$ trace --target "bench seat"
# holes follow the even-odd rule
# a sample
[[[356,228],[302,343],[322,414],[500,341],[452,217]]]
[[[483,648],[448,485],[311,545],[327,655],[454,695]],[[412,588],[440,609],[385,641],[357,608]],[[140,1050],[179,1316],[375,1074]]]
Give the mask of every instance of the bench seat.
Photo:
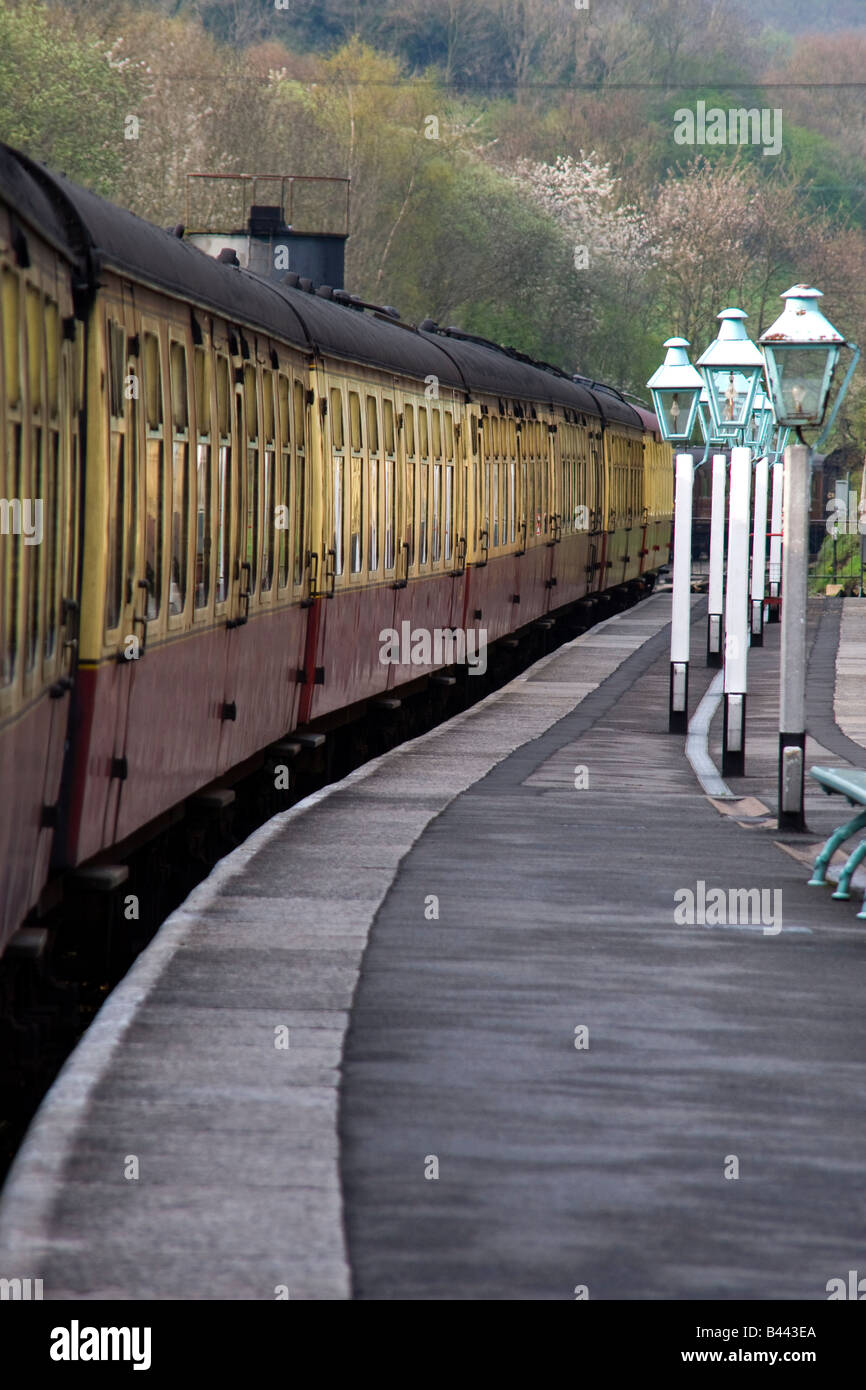
[[[840,794],[852,805],[861,807],[856,815],[837,829],[829,838],[817,856],[809,886],[823,886],[826,882],[826,871],[836,850],[849,838],[866,827],[866,770],[815,766],[809,769],[809,774],[828,794]],[[850,898],[850,882],[857,867],[866,856],[866,840],[864,838],[850,855],[841,872],[836,890],[833,894],[834,899],[846,900]],[[866,894],[858,917],[866,921]]]

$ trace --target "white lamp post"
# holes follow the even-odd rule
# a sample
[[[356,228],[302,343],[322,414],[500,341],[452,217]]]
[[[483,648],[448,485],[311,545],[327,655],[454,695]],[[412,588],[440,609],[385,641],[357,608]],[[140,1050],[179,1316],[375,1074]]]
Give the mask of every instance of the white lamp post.
[[[806,634],[808,555],[808,517],[811,483],[811,448],[802,441],[803,426],[821,426],[825,416],[830,389],[842,346],[850,348],[854,355],[836,397],[829,421],[815,447],[819,447],[829,433],[859,358],[859,348],[843,339],[817,307],[821,292],[801,283],[783,294],[784,313],[759,339],[766,359],[767,378],[778,425],[797,429],[800,443],[786,447],[785,456],[782,580],[784,599],[782,610],[778,785],[779,827],[804,831]]]
[[[754,479],[754,509],[752,545],[751,600],[751,619],[750,630],[751,644],[756,647],[763,646],[763,617],[765,597],[765,583],[768,487],[769,481],[769,459],[765,452],[755,462]]]
[[[782,540],[784,469],[783,455],[788,441],[789,428],[776,424],[772,435],[769,452],[772,465],[772,491],[769,548],[768,583],[768,623],[779,624],[781,615]]]
[[[725,601],[723,775],[744,775],[745,762],[748,629],[748,553],[751,483],[751,449],[740,444],[732,449],[731,462],[726,596]],[[750,424],[757,387],[763,370],[763,356],[746,334],[743,320],[748,316],[740,309],[730,308],[719,313],[720,332],[697,362],[705,383],[714,433],[736,444]]]
[[[692,503],[694,468],[692,454],[682,451],[676,455],[674,542],[669,703],[669,732],[686,733],[688,724],[688,672],[690,649]],[[664,363],[653,375],[648,383],[663,437],[670,442],[688,443],[693,429],[702,383],[698,373],[688,360],[688,341],[680,337],[666,340],[667,353]]]
[[[772,465],[772,492],[768,581],[770,602],[768,616],[769,623],[778,623],[780,619],[781,587],[782,528],[783,516],[783,491],[784,463],[777,458]]]
[[[712,477],[708,597],[707,614],[707,647],[706,666],[721,667],[723,658],[725,508],[727,468],[726,453],[715,452],[713,456]],[[698,417],[705,444],[705,458],[711,446],[727,447],[728,441],[722,436],[714,434],[708,395],[705,387],[701,393],[698,405]]]
[[[767,528],[767,505],[769,481],[769,462],[768,451],[772,438],[774,422],[772,402],[759,388],[755,396],[752,417],[744,433],[744,442],[752,448],[756,456],[754,468],[754,510],[752,532],[752,549],[750,627],[751,646],[763,646]]]

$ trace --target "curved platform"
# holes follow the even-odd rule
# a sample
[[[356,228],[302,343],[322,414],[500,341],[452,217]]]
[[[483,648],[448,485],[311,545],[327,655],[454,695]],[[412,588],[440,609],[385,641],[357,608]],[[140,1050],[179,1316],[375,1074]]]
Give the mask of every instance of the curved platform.
[[[457,719],[377,760],[271,821],[211,874],[171,918],[111,997],[40,1108],[0,1202],[0,1275],[43,1278],[45,1298],[64,1299],[418,1299],[623,1298],[825,1298],[825,1281],[856,1267],[861,1237],[849,1218],[859,1202],[863,1080],[862,935],[852,911],[807,888],[802,863],[775,846],[754,800],[770,796],[775,637],[751,656],[752,770],[724,815],[704,796],[667,725],[669,594],[660,594],[578,638]],[[699,920],[710,889],[758,891],[759,921],[687,922],[689,897]],[[693,704],[709,684],[696,621]],[[817,832],[825,811],[817,799],[808,812]]]

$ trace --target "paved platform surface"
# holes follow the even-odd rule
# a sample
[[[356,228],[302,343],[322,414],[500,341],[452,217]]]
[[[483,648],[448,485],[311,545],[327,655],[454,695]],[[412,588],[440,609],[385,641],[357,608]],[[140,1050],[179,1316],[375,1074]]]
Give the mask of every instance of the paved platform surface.
[[[863,1262],[866,935],[851,905],[809,888],[799,853],[841,820],[839,802],[809,791],[810,837],[779,836],[772,823],[778,627],[750,657],[749,761],[724,810],[706,798],[666,725],[669,595],[660,594],[564,647],[473,710],[277,817],[228,858],[169,921],[107,1003],[44,1103],[0,1200],[0,1275],[44,1278],[45,1298],[290,1298],[569,1299],[584,1285],[591,1298],[826,1298],[825,1283]],[[833,714],[840,605],[812,604],[811,761],[866,762],[843,685]],[[704,925],[676,921],[700,888],[764,890],[767,920]],[[707,690],[701,598],[694,602],[693,703]]]

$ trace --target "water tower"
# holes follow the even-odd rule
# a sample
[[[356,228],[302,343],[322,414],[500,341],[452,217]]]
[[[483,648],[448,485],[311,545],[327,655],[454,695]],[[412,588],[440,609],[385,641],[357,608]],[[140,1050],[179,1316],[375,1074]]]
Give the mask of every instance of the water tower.
[[[279,175],[191,174],[187,176],[186,215],[186,239],[212,257],[233,261],[233,252],[238,264],[264,277],[279,279],[291,271],[318,284],[344,289],[345,245],[349,231],[350,182],[348,178]]]

